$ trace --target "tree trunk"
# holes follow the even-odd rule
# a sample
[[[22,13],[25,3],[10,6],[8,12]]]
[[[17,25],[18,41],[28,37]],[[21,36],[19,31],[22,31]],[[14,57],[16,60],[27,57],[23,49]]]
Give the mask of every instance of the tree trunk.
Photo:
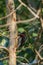
[[[17,42],[18,42],[16,38],[17,38],[17,32],[16,19],[16,13],[13,13],[12,15],[8,17],[7,22],[7,23],[11,23],[9,26],[10,37],[9,50],[10,51],[9,56],[9,65],[16,65],[16,46]],[[14,5],[14,1],[12,0],[6,0],[7,12],[7,14],[12,13],[10,12],[14,11],[15,7]]]

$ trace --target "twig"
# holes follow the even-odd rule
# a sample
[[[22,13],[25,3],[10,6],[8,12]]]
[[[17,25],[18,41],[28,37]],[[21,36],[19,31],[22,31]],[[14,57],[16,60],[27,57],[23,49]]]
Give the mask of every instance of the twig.
[[[43,44],[42,44],[39,49],[41,49],[43,46]]]
[[[17,52],[22,52],[20,51],[25,50],[29,48],[29,46],[20,50],[15,51]]]
[[[21,56],[17,56],[17,58],[21,58],[24,59],[28,64],[29,62],[26,58]]]
[[[17,59],[17,63],[18,61],[21,65],[23,63],[21,61]]]
[[[42,30],[43,28],[43,20],[41,16],[40,19]]]
[[[29,4],[30,8],[35,12],[36,12],[38,11]]]
[[[36,18],[39,18],[39,16],[34,13],[27,5],[20,0],[18,1],[29,10]]]
[[[16,9],[9,14],[1,18],[0,19],[1,20],[5,19],[9,17],[16,11],[23,5],[21,3]]]
[[[5,60],[9,58],[9,56],[2,58],[0,58],[0,61]]]
[[[38,57],[42,60],[43,60],[43,59],[38,51],[35,49],[35,51]]]
[[[37,18],[35,17],[33,17],[33,18],[21,21],[16,21],[15,23],[19,24],[20,23],[29,23]],[[8,24],[0,25],[0,28],[9,26],[11,23],[6,23]],[[37,13],[38,16],[40,13],[40,8]]]
[[[0,49],[5,49],[9,54],[9,51],[6,47],[0,46]]]

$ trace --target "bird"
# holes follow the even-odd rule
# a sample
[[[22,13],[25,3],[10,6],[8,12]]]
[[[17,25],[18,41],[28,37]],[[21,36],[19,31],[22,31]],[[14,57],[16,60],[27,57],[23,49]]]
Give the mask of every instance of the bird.
[[[18,43],[18,47],[22,47],[24,44],[26,40],[26,36],[25,32],[23,32],[18,35],[19,36]]]

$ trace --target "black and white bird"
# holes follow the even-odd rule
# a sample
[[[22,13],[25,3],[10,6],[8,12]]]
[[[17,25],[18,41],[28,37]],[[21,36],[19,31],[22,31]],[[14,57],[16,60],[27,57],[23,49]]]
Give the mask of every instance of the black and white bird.
[[[19,47],[23,46],[26,40],[26,36],[25,32],[21,33],[19,35],[18,43],[18,47]]]

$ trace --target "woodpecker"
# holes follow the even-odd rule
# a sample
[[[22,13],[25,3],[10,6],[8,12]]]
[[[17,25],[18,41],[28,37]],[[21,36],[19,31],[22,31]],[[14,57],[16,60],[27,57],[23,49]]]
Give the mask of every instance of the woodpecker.
[[[20,33],[19,36],[18,43],[18,47],[22,47],[24,44],[26,39],[26,35],[24,31],[23,33]]]

